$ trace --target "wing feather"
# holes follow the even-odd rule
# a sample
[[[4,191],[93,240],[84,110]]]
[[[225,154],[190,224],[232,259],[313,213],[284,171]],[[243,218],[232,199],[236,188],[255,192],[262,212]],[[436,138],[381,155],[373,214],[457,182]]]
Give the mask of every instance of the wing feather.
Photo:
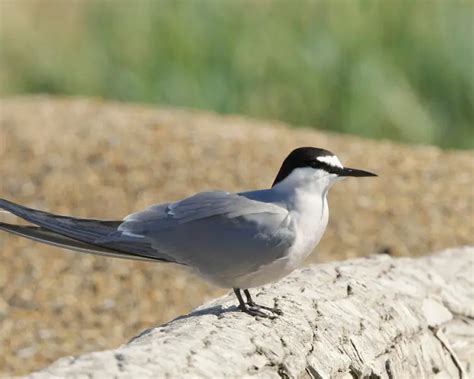
[[[167,255],[176,261],[196,269],[200,274],[211,279],[226,277],[230,278],[257,270],[261,266],[284,257],[295,238],[295,232],[287,210],[274,204],[250,199],[243,194],[220,192],[204,192],[175,203],[153,206],[142,212],[135,213],[127,217],[119,227],[121,232],[145,236],[155,249]]]
[[[272,203],[267,203],[250,199],[241,194],[218,191],[202,192],[180,201],[174,203],[153,205],[143,211],[134,213],[126,217],[123,223],[119,226],[119,230],[139,234],[141,227],[148,231],[151,223],[155,230],[166,229],[181,224],[220,215],[225,215],[228,219],[250,214],[269,213],[287,215],[287,210]]]

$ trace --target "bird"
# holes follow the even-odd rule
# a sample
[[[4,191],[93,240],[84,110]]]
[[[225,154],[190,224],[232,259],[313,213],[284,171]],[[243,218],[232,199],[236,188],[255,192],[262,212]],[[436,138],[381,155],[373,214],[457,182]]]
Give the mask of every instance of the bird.
[[[118,220],[85,219],[58,215],[26,207],[0,198],[0,209],[30,223],[26,225],[0,222],[1,230],[47,244],[81,252],[121,258],[178,264],[217,286],[233,289],[238,301],[238,309],[257,318],[274,318],[283,313],[280,309],[254,303],[249,290],[279,280],[298,268],[319,243],[327,227],[329,213],[327,195],[333,184],[347,177],[372,177],[377,175],[367,171],[343,166],[337,156],[328,150],[314,147],[299,147],[289,153],[280,168],[270,188],[241,192],[210,191],[200,192],[178,201],[156,204]]]

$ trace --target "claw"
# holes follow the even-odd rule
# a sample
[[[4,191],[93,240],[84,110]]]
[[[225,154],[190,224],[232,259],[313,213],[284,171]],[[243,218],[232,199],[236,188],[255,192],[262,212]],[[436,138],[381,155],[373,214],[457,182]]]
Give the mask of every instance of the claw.
[[[274,308],[266,306],[257,304],[253,302],[247,302],[248,305],[257,309],[263,309],[269,311],[278,315],[283,315],[283,313],[279,308],[273,307]]]
[[[262,310],[266,310],[277,315],[281,315],[284,313],[280,309],[259,305],[253,302],[249,292],[246,288],[244,291],[248,302],[244,302],[240,292],[241,290],[237,288],[234,288],[234,292],[236,295],[239,302],[239,309],[244,312],[255,317],[259,317],[266,318],[275,319],[276,317],[262,311]]]
[[[267,313],[266,313],[261,310],[262,308],[258,306],[239,306],[240,310],[252,316],[257,317],[273,319],[276,317],[271,315]]]
[[[259,306],[262,308],[267,310],[280,316],[283,315],[282,309],[281,311],[279,308],[274,308],[263,306]]]

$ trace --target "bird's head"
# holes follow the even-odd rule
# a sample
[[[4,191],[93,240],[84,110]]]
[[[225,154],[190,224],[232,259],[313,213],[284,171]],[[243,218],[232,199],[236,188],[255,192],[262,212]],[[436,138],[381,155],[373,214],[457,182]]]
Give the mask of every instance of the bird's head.
[[[300,147],[291,152],[284,161],[276,177],[272,187],[289,180],[306,181],[314,181],[322,179],[329,185],[341,179],[348,177],[361,177],[378,176],[375,174],[364,170],[346,167],[343,166],[337,156],[328,150],[312,147]]]

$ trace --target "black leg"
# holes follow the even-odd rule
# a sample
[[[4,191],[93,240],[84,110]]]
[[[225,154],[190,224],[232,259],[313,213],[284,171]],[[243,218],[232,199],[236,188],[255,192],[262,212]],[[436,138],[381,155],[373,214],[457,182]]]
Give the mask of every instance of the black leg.
[[[243,300],[242,296],[240,292],[240,289],[236,288],[233,288],[234,292],[239,302],[239,308],[244,308],[246,304],[245,303]]]
[[[269,318],[273,318],[271,316],[265,313],[258,308],[250,304],[245,303],[240,292],[241,290],[238,288],[233,288],[234,292],[239,302],[239,309],[244,312],[255,317]]]
[[[251,305],[255,305],[255,304],[251,297],[250,293],[248,289],[244,289],[243,291],[245,295],[247,300],[247,304]]]

